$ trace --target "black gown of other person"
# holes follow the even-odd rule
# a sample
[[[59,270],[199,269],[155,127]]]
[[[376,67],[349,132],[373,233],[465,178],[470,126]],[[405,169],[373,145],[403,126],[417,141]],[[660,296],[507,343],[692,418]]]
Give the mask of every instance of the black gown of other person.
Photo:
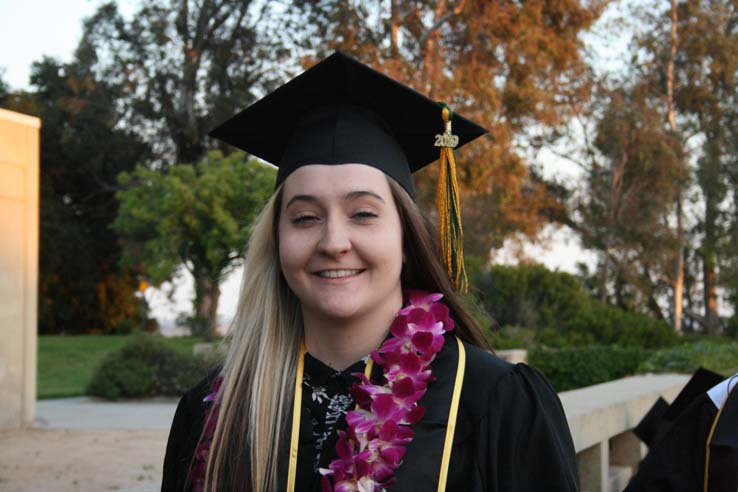
[[[676,400],[671,407],[679,412],[672,423],[665,424],[666,429],[660,432],[624,492],[736,492],[738,488],[738,390],[734,389],[728,393],[720,408],[704,389],[697,397],[686,396],[690,401],[682,411]],[[734,386],[736,376],[721,383]],[[705,484],[705,470],[709,473]]]
[[[477,347],[466,344],[466,366],[448,475],[446,492],[528,492],[549,491],[566,492],[579,490],[574,447],[561,404],[554,390],[539,372],[524,364],[512,365]],[[338,407],[354,408],[353,402],[345,401],[354,378],[349,374],[364,371],[364,362],[360,361],[338,374],[307,353],[306,360],[295,492],[320,492],[320,477],[315,466],[326,467],[335,456],[336,432],[346,426],[343,417],[334,418]],[[419,403],[426,408],[424,417],[412,427],[416,436],[408,446],[403,462],[396,471],[397,482],[388,488],[390,492],[436,491],[452,393],[458,360],[458,348],[451,331],[432,365],[435,378]],[[189,465],[200,435],[205,412],[210,405],[201,401],[210,391],[207,379],[182,396],[173,421],[164,463],[162,492],[190,490],[186,482]],[[285,432],[284,457],[281,461],[279,492],[286,490],[289,432]],[[375,381],[381,374],[381,368],[375,365],[372,376]],[[313,427],[322,420],[323,426]]]

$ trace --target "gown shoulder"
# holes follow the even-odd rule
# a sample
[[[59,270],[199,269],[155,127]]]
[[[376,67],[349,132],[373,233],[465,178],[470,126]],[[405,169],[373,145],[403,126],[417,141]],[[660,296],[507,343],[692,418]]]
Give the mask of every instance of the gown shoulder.
[[[461,404],[472,421],[478,420],[478,462],[481,468],[482,480],[487,491],[531,492],[540,490],[577,491],[579,487],[574,446],[563,408],[556,392],[544,376],[537,370],[525,364],[512,364],[483,349],[465,344],[467,360]]]

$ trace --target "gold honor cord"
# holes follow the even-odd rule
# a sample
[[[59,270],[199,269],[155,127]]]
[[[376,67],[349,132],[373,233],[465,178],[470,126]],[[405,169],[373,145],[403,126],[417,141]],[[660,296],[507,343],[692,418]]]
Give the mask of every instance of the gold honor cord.
[[[442,458],[438,488],[438,492],[445,492],[447,477],[450,463],[450,457],[452,448],[459,405],[465,370],[465,350],[462,341],[456,336],[458,347],[458,358],[456,376],[447,426],[447,430]]]
[[[705,464],[704,479],[703,492],[708,492],[709,469],[710,455],[710,444],[718,422],[732,392],[738,385],[738,384],[734,385],[732,389],[730,387],[732,380],[735,376],[734,375],[728,383],[728,391],[724,400],[711,426],[706,443],[706,453]]]
[[[294,390],[293,414],[291,436],[288,474],[287,485],[287,492],[293,492],[295,489],[296,472],[299,442],[299,436],[301,413],[302,385],[304,370],[304,355],[306,351],[304,340],[301,344],[298,358]]]
[[[299,444],[299,435],[301,416],[302,384],[304,373],[304,358],[306,350],[304,342],[301,343],[296,373],[294,392],[293,413],[288,473],[287,488],[287,492],[294,492],[295,488],[297,463]],[[370,357],[366,365],[364,373],[367,378],[370,377],[373,367],[374,361]]]

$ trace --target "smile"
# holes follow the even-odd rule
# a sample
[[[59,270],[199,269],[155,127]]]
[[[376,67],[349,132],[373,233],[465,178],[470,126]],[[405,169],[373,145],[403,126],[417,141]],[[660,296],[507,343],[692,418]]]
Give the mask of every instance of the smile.
[[[343,269],[341,270],[327,270],[316,272],[316,276],[317,275],[323,278],[342,278],[352,276],[360,273],[364,270],[360,269]]]

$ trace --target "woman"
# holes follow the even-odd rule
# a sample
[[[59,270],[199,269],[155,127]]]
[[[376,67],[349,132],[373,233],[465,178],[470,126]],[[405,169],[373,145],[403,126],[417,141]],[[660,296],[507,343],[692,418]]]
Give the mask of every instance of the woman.
[[[460,279],[463,268],[450,276],[441,261],[429,227],[414,202],[410,172],[438,158],[426,140],[438,124],[440,106],[338,52],[222,125],[212,134],[279,166],[277,189],[254,226],[246,258],[240,304],[225,365],[183,397],[177,409],[167,449],[162,490],[343,491],[491,491],[578,490],[574,451],[559,399],[541,375],[524,365],[508,365],[485,350],[480,330],[462,306],[451,279]],[[484,130],[459,117],[453,119],[462,146]]]

